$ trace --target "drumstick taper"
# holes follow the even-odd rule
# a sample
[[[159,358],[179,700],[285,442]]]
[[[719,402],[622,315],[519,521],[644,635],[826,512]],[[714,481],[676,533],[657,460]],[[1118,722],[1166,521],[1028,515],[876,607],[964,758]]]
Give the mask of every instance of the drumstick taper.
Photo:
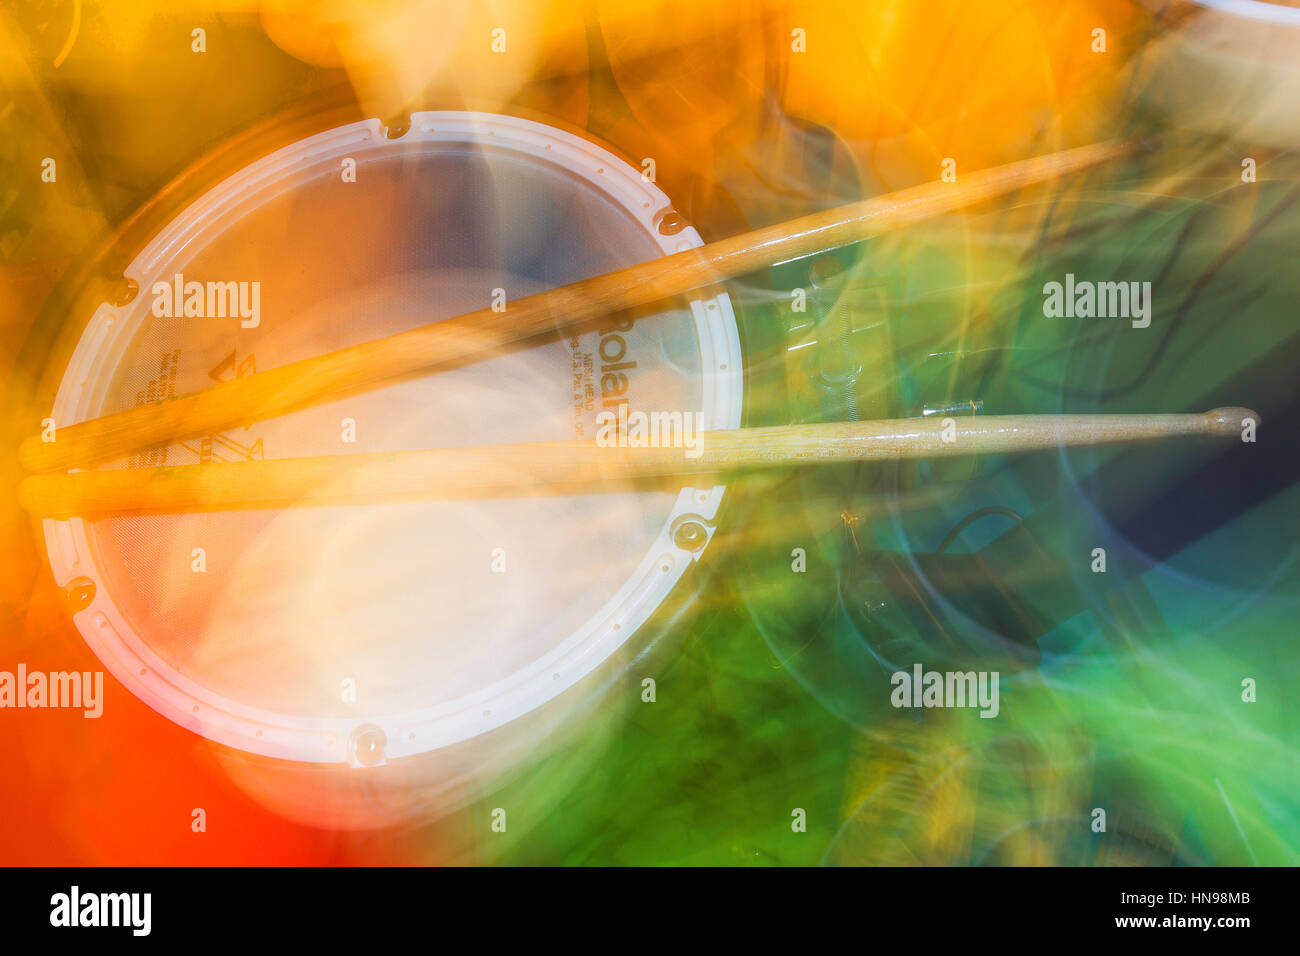
[[[1240,436],[1244,419],[1260,420],[1250,409],[1229,407],[1198,414],[1074,415],[1020,415],[938,420],[926,418],[766,427],[698,433],[680,447],[621,447],[591,439],[133,469],[118,469],[27,477],[19,488],[24,508],[39,516],[56,517],[314,505],[493,494],[526,495],[560,488],[572,492],[618,487],[620,481],[698,475],[725,476],[743,470],[837,462],[1018,452],[1069,446],[1120,443],[1189,435]]]
[[[67,426],[55,421],[52,442],[34,434],[23,441],[18,452],[24,468],[39,472],[77,467],[121,457],[133,451],[220,432],[325,401],[417,371],[497,353],[507,346],[550,332],[572,328],[617,311],[646,305],[780,262],[835,248],[944,214],[1118,157],[1134,146],[1112,140],[963,175],[956,183],[933,182],[794,219],[523,298],[499,312],[488,308],[257,373],[172,398]]]

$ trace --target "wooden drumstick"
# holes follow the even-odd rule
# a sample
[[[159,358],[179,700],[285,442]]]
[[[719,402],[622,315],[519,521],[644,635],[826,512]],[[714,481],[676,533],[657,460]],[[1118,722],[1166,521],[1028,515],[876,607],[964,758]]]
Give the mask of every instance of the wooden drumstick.
[[[1259,418],[1246,408],[1219,408],[1203,414],[1076,415],[1026,415],[940,420],[928,418],[768,427],[697,433],[658,431],[676,435],[681,447],[620,447],[592,439],[135,469],[29,476],[19,488],[22,505],[33,514],[52,517],[313,505],[405,499],[596,490],[615,482],[702,474],[723,475],[743,470],[837,462],[1018,452],[1067,446],[1121,443],[1188,435],[1240,436],[1243,420]]]
[[[898,229],[1118,157],[1133,148],[1130,143],[1104,142],[963,175],[956,183],[930,183],[805,216],[523,298],[497,313],[488,308],[251,375],[155,403],[55,429],[53,442],[32,435],[20,444],[20,460],[28,470],[40,472],[83,466],[124,456],[135,450],[246,425],[424,369],[495,354],[506,347],[539,335],[578,326],[611,313],[663,300],[735,276]]]

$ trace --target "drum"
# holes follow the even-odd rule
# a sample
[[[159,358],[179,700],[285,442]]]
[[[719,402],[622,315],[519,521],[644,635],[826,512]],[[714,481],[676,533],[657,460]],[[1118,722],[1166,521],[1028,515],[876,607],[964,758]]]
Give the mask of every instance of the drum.
[[[1144,49],[1140,67],[1135,70],[1134,91],[1139,101],[1165,115],[1177,126],[1233,138],[1253,152],[1264,153],[1264,147],[1294,149],[1299,142],[1293,104],[1300,89],[1300,70],[1294,53],[1300,38],[1300,9],[1284,0],[1143,0],[1168,26]]]
[[[473,776],[512,733],[634,640],[710,542],[724,487],[613,488],[597,493],[43,521],[44,542],[55,581],[72,596],[76,629],[119,682],[160,714],[219,745],[275,761],[343,768],[350,774],[455,750],[454,775]],[[412,114],[405,129],[369,119],[311,135],[250,164],[194,200],[138,249],[123,272],[130,293],[93,310],[57,380],[51,418],[75,423],[491,305],[507,311],[520,296],[702,244],[643,171],[584,137],[528,119],[467,111]],[[337,454],[593,436],[598,412],[625,402],[634,410],[700,412],[709,430],[740,426],[742,354],[729,297],[706,292],[652,312],[615,316],[588,331],[529,342],[525,347],[235,429],[141,452],[111,468]]]

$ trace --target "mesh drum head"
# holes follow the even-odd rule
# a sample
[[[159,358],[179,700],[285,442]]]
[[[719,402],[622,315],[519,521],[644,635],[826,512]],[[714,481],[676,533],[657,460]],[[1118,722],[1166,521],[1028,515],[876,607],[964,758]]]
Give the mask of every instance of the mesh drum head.
[[[560,696],[634,635],[700,553],[674,545],[673,529],[689,519],[710,530],[724,490],[718,487],[554,495],[44,521],[45,540],[57,583],[89,578],[95,597],[74,619],[91,648],[122,683],[161,714],[215,741],[256,754],[312,763],[370,765],[472,741]],[[295,143],[240,171],[200,198],[152,239],[125,271],[141,290],[129,305],[99,307],[85,328],[58,389],[53,416],[60,423],[77,422],[502,302],[702,243],[690,228],[666,236],[656,228],[670,200],[638,170],[583,138],[520,118],[460,112],[414,114],[408,133],[392,139],[376,120],[340,127]],[[700,411],[707,429],[739,427],[741,355],[734,317],[726,295],[702,296],[652,314],[616,317],[597,329],[364,392],[288,415],[138,454],[109,468],[591,437],[603,401],[625,398],[633,409]],[[257,324],[232,316],[159,317],[154,311],[156,282],[258,282]]]

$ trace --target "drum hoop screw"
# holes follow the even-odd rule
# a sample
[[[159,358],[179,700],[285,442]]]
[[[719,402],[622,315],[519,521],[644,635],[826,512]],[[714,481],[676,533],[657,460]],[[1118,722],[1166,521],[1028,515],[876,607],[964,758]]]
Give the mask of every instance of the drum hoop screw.
[[[135,300],[139,290],[139,286],[137,280],[124,276],[116,285],[112,304],[117,307],[123,307]]]
[[[678,234],[685,228],[686,224],[684,219],[677,211],[669,209],[660,219],[657,226],[659,233],[666,236]]]
[[[377,766],[385,762],[386,735],[380,727],[373,725],[366,725],[357,728],[353,733],[351,739],[351,753],[356,764],[365,767],[372,767]]]
[[[64,590],[71,609],[74,614],[88,608],[94,599],[96,592],[95,582],[90,578],[82,576],[69,581]]]
[[[698,520],[688,518],[679,522],[677,526],[673,531],[673,542],[679,548],[686,551],[695,552],[701,551],[708,542],[708,533],[704,525]]]

